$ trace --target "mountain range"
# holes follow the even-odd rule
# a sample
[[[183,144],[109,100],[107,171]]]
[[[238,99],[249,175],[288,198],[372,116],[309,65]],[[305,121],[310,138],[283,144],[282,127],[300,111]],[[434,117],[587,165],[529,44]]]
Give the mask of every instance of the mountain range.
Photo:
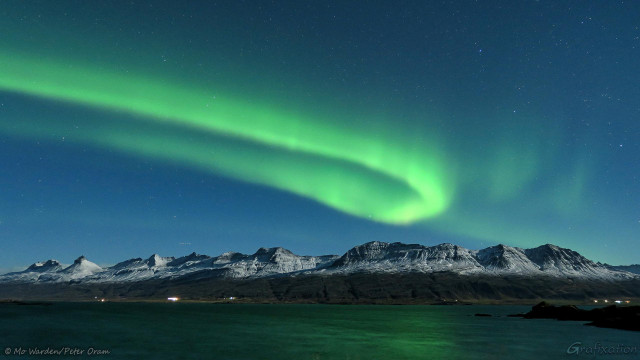
[[[280,247],[260,249],[252,255],[229,252],[214,257],[194,253],[180,257],[162,257],[155,254],[146,259],[138,258],[130,259],[108,267],[101,267],[82,256],[75,260],[73,264],[66,266],[55,260],[34,263],[25,270],[0,275],[0,283],[28,283],[32,284],[53,283],[128,283],[153,280],[200,279],[208,278],[229,279],[251,279],[275,277],[326,276],[360,274],[428,274],[445,272],[463,276],[504,276],[545,277],[615,281],[635,279],[640,278],[638,265],[624,266],[613,266],[592,261],[572,250],[549,244],[529,249],[498,245],[479,250],[471,250],[448,243],[432,246],[413,244],[379,242],[375,241],[357,246],[347,251],[344,255],[300,256]]]

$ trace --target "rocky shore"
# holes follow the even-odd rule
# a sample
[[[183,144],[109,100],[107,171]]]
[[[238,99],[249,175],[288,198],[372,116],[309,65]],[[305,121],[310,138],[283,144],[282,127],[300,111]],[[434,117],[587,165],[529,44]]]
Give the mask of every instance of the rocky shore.
[[[590,321],[586,325],[601,327],[636,331],[640,331],[640,306],[619,306],[613,305],[602,308],[598,308],[589,310],[581,309],[573,305],[555,306],[543,301],[532,307],[532,310],[525,314],[516,314],[510,316],[522,317],[526,319],[554,319],[568,321]]]

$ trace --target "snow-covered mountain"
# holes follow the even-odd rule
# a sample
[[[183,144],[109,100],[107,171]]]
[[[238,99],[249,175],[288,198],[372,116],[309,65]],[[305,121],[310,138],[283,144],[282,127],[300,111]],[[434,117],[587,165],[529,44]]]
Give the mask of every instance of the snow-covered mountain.
[[[614,266],[606,264],[604,265],[613,270],[623,271],[630,272],[636,274],[640,274],[640,264]]]
[[[50,260],[43,262],[36,262],[23,271],[10,273],[4,275],[0,275],[0,281],[32,282],[37,282],[43,275],[43,280],[50,279],[52,274],[55,274],[61,271],[65,268],[61,263],[56,260]]]
[[[481,275],[500,276],[509,275],[616,280],[639,278],[636,274],[604,264],[596,263],[571,250],[548,244],[530,249],[524,249],[500,245],[478,250],[471,250],[452,244],[443,244],[432,246],[398,243],[370,242],[352,248],[343,255],[300,256],[280,247],[272,248],[261,248],[252,255],[230,252],[214,257],[194,253],[178,258],[153,255],[147,259],[137,258],[124,261],[110,267],[102,268],[82,256],[67,268],[54,260],[33,264],[23,271],[0,275],[0,282],[27,283],[68,282],[133,282],[153,279],[206,278],[214,277],[240,279],[276,276],[322,275],[362,273],[417,273],[450,272],[463,275]]]
[[[354,247],[332,264],[326,271],[347,272],[389,272],[412,271],[428,272],[439,271],[454,271],[460,273],[474,272],[483,270],[472,251],[453,244],[442,244],[430,247],[414,244],[375,242],[370,242],[365,244]]]
[[[501,272],[510,272],[518,274],[531,274],[541,271],[540,266],[533,262],[522,249],[507,246],[501,244],[499,245],[483,249],[476,252],[476,257],[479,263],[486,269],[490,271]]]
[[[429,247],[416,244],[370,242],[353,248],[337,260],[333,265],[321,271],[330,272],[400,272],[404,271],[419,272],[436,272],[449,271],[461,274],[515,275],[596,278],[603,279],[624,279],[635,277],[629,272],[611,268],[587,259],[575,251],[548,244],[530,249],[524,249],[503,245],[499,245],[479,250],[471,250],[455,245],[447,243]]]
[[[101,267],[94,263],[88,260],[83,255],[75,260],[73,264],[66,268],[56,273],[56,275],[60,275],[62,280],[74,280],[89,277],[104,270]]]

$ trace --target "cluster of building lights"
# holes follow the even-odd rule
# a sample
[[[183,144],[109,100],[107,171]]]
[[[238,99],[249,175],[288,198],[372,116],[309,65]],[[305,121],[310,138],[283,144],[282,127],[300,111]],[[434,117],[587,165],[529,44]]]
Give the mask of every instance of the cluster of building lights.
[[[630,300],[613,300],[612,302],[618,304],[624,304],[622,303],[629,304],[630,302]],[[610,301],[607,299],[602,300],[603,303],[609,303]],[[599,303],[600,300],[596,299],[595,298],[594,303]]]

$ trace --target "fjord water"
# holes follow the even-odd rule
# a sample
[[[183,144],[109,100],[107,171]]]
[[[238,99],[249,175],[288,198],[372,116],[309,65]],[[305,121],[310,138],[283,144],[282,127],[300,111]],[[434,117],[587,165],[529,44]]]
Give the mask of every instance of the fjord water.
[[[82,350],[86,356],[88,349],[107,350],[108,354],[91,356],[108,359],[260,359],[456,359],[549,359],[575,357],[567,354],[567,349],[578,341],[584,346],[640,346],[640,339],[635,332],[589,327],[580,322],[564,322],[553,320],[527,320],[505,316],[529,310],[527,306],[417,306],[226,304],[186,303],[55,303],[51,305],[22,306],[11,304],[0,304],[0,344],[3,357],[7,349],[60,349],[65,347]],[[615,358],[638,358],[637,351],[628,356],[619,355]],[[489,313],[493,317],[475,317],[474,313]],[[13,353],[6,358],[19,356]],[[583,352],[584,357],[594,357]]]

